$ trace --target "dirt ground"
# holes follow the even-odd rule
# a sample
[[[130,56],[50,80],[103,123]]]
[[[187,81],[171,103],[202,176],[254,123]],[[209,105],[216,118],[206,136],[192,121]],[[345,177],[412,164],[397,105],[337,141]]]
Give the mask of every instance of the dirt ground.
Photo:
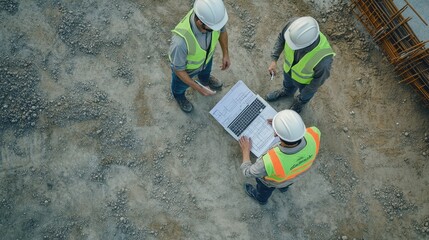
[[[429,239],[429,110],[423,108],[410,86],[399,84],[393,68],[353,16],[347,0],[306,1],[302,0],[225,0],[229,16],[228,28],[231,69],[220,72],[220,48],[216,51],[213,74],[225,82],[224,89],[211,97],[203,97],[193,90],[187,93],[195,108],[191,114],[184,114],[170,95],[170,69],[167,55],[172,29],[191,7],[193,0],[113,0],[72,1],[68,0],[1,0],[0,8],[0,233],[3,239]],[[274,192],[267,205],[261,207],[243,192],[243,182],[255,183],[254,179],[245,179],[240,172],[241,154],[238,143],[210,116],[209,111],[238,80],[243,80],[254,92],[263,95],[281,86],[280,76],[270,83],[267,73],[271,50],[278,33],[289,17],[311,15],[320,21],[321,30],[328,36],[336,53],[331,76],[302,113],[307,126],[317,126],[322,132],[321,151],[312,169],[286,193]],[[288,99],[271,104],[278,111],[289,107],[292,100]]]

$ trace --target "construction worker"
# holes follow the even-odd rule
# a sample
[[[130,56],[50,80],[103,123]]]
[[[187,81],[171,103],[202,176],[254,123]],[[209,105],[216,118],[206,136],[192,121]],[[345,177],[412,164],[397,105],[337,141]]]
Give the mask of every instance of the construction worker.
[[[193,7],[181,21],[172,31],[174,33],[172,38],[169,55],[172,72],[171,90],[174,97],[183,111],[189,114],[193,109],[193,105],[188,100],[185,95],[186,90],[191,87],[204,96],[209,96],[215,94],[214,90],[219,89],[224,85],[211,74],[213,56],[218,40],[221,47],[223,56],[222,61],[221,70],[229,69],[230,63],[228,48],[228,37],[225,25],[228,21],[228,17],[226,9],[222,0],[195,0]],[[192,80],[196,75],[199,82]]]
[[[334,53],[324,34],[320,32],[318,22],[312,17],[307,16],[290,20],[279,34],[271,55],[272,61],[268,68],[269,74],[276,75],[277,60],[279,59],[281,53],[284,52],[283,76],[284,76],[283,84],[283,88],[269,93],[265,96],[267,101],[274,101],[280,98],[294,96],[295,92],[299,89],[299,94],[295,97],[290,109],[300,113],[305,105],[314,95],[320,87],[330,75],[331,65],[332,65]]]
[[[242,150],[243,161],[240,167],[245,177],[255,177],[257,183],[256,188],[249,184],[244,185],[245,192],[252,198],[262,205],[266,204],[268,199],[274,190],[278,189],[282,192],[287,191],[290,185],[294,183],[297,177],[309,169],[315,159],[319,149],[320,137],[321,134],[318,128],[314,127],[306,128],[304,123],[298,113],[292,110],[283,110],[275,115],[273,119],[268,121],[273,127],[275,134],[280,139],[280,143],[272,148],[256,160],[253,165],[250,160],[251,139],[244,136],[240,138],[239,143]]]

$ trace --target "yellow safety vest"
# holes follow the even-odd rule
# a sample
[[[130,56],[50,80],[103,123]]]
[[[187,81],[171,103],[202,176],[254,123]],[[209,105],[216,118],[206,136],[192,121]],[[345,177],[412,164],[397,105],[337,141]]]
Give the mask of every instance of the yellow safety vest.
[[[309,127],[311,128],[307,128],[304,137],[306,141],[306,146],[300,151],[294,154],[286,154],[280,151],[279,147],[275,147],[269,150],[262,158],[267,174],[265,180],[274,182],[281,183],[292,179],[309,169],[314,161],[319,150],[320,140],[320,136],[321,134],[318,128],[314,127]]]
[[[220,35],[220,31],[213,31],[211,35],[212,36],[211,41],[210,49],[208,55],[206,50],[201,48],[193,32],[191,27],[190,18],[194,10],[191,10],[172,31],[174,33],[182,37],[185,41],[187,45],[187,50],[188,50],[186,70],[191,71],[200,68],[203,64],[207,64],[211,59],[213,55],[214,51]],[[171,56],[169,56],[169,57],[171,61]]]
[[[325,57],[329,55],[336,56],[325,36],[320,32],[320,40],[318,45],[314,49],[307,53],[300,59],[298,63],[293,66],[292,65],[294,61],[294,55],[295,51],[291,49],[285,41],[284,52],[284,70],[287,74],[291,70],[291,77],[296,81],[302,84],[309,84],[313,79],[314,73],[314,69],[319,62]]]

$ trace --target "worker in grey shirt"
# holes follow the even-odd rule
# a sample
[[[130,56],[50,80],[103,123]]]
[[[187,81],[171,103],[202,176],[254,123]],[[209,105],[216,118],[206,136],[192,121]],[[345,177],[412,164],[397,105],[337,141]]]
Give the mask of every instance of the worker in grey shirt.
[[[321,132],[315,127],[306,128],[299,114],[292,110],[283,110],[275,115],[273,119],[267,122],[274,128],[275,136],[279,136],[280,142],[278,145],[274,146],[252,164],[250,160],[251,139],[244,136],[240,138],[239,142],[242,152],[243,161],[240,168],[246,177],[254,177],[256,180],[256,188],[249,184],[244,185],[245,192],[252,198],[262,205],[266,204],[273,191],[277,189],[283,192],[287,191],[290,185],[294,183],[296,179],[311,167],[319,150]]]
[[[228,36],[225,27],[228,17],[224,4],[222,0],[196,0],[194,6],[175,28],[170,47],[169,56],[171,64],[172,74],[171,89],[174,97],[183,111],[188,113],[192,111],[193,107],[184,94],[190,86],[204,96],[209,96],[215,94],[214,89],[219,89],[224,85],[211,74],[213,56],[218,40],[221,46],[223,55],[222,61],[221,70],[229,69],[230,63],[228,48]],[[198,75],[198,82],[191,79]]]
[[[274,46],[271,57],[272,61],[268,68],[269,74],[276,75],[277,62],[282,52],[284,53],[283,76],[284,74],[283,88],[269,93],[265,96],[267,101],[274,101],[284,97],[293,96],[299,88],[299,94],[295,97],[290,109],[300,113],[305,105],[314,96],[318,89],[330,75],[331,65],[332,65],[334,53],[326,37],[319,30],[319,26],[315,18],[307,17],[294,18],[289,21],[278,36],[277,40]]]

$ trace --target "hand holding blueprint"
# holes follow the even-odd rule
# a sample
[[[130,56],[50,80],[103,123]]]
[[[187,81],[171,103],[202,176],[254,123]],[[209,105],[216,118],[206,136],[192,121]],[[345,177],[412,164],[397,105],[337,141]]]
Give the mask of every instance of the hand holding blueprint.
[[[242,136],[246,136],[252,139],[252,147],[251,152],[257,157],[258,157],[265,153],[272,146],[280,140],[276,137],[274,137],[274,131],[271,126],[267,123],[267,119],[272,119],[277,112],[258,95],[256,95],[240,80],[229,91],[213,108],[210,113],[224,128],[229,133],[237,140]]]

